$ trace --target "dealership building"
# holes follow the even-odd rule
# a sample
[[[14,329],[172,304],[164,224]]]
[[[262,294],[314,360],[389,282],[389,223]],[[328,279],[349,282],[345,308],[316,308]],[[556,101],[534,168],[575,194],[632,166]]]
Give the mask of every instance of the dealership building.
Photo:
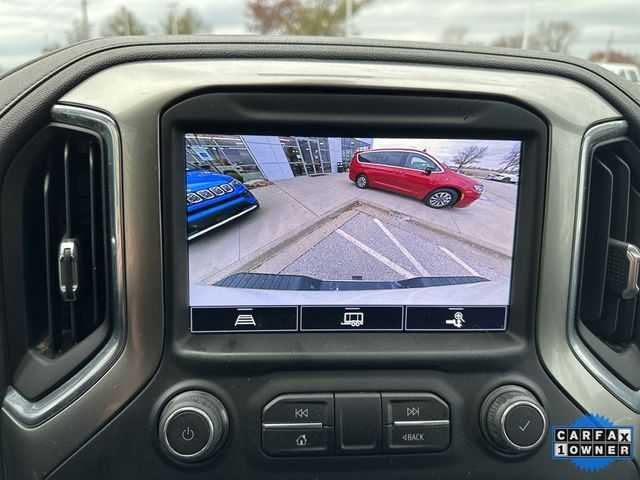
[[[190,134],[185,136],[186,144],[186,160],[191,163],[211,170],[226,173],[234,171],[243,176],[244,180],[264,179],[272,181],[288,179],[304,175],[320,175],[339,172],[341,166],[349,164],[355,152],[370,149],[373,142],[372,138],[301,137],[277,136],[230,135]]]

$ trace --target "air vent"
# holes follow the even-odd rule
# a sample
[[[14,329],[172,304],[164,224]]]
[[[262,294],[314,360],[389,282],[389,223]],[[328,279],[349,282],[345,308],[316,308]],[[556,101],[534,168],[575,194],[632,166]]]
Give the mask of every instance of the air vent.
[[[9,174],[2,201],[4,251],[7,275],[8,305],[12,318],[24,318],[24,322],[10,322],[8,329],[14,388],[31,401],[45,395],[78,370],[107,339],[110,328],[108,306],[109,264],[107,235],[108,203],[106,199],[106,175],[101,137],[88,130],[53,124],[39,133],[17,158]]]
[[[55,140],[47,160],[42,186],[42,206],[44,219],[41,238],[35,238],[33,247],[44,249],[46,267],[43,271],[45,288],[43,297],[36,299],[46,305],[46,322],[41,321],[33,331],[33,341],[37,349],[48,357],[54,357],[62,354],[81,341],[97,328],[105,319],[106,254],[104,233],[105,203],[103,193],[103,166],[101,161],[99,143],[91,136],[79,134],[67,134]]]
[[[593,153],[588,198],[584,247],[580,317],[593,333],[606,340],[618,343],[632,342],[636,320],[640,313],[640,308],[636,308],[637,299],[638,267],[640,259],[640,166],[640,157],[631,143],[624,141],[600,147]]]
[[[600,146],[594,150],[591,157],[590,174],[586,193],[587,197],[579,303],[579,330],[585,342],[605,364],[629,385],[640,386],[640,353],[638,349],[640,309],[640,298],[638,294],[638,271],[640,267],[640,152],[634,144],[625,138]]]

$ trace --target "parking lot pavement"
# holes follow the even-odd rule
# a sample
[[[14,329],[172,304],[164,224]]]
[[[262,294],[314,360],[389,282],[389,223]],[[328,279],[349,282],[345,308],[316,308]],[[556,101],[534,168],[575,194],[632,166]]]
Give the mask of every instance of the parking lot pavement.
[[[310,249],[297,251],[301,255],[289,265],[276,273],[311,276],[325,280],[397,280],[425,276],[481,276],[490,280],[500,280],[508,278],[510,263],[508,258],[479,247],[471,247],[467,244],[446,234],[420,227],[407,230],[390,216],[379,214],[375,211],[368,213],[360,211],[354,216]],[[286,248],[295,249],[297,245],[293,244]]]
[[[373,189],[359,190],[348,178],[347,173],[314,177],[298,177],[251,190],[260,202],[261,208],[189,243],[190,278],[192,282],[210,284],[219,278],[219,274],[232,270],[234,266],[243,266],[270,248],[277,248],[298,232],[314,228],[322,223],[325,216],[359,201],[365,202],[383,213],[390,211],[416,224],[453,235],[448,241],[456,239],[474,246],[481,246],[510,257],[512,250],[512,234],[515,216],[517,186],[485,181],[485,191],[481,199],[464,209],[447,209],[437,210],[426,207],[421,201],[392,193]],[[330,241],[350,244],[350,248],[359,248],[344,235],[336,234],[341,237]],[[409,269],[405,260],[399,260],[403,269],[409,271],[416,266],[409,260]],[[382,231],[383,241],[393,241]],[[430,273],[429,267],[426,259],[422,266]],[[413,253],[416,258],[427,253]]]

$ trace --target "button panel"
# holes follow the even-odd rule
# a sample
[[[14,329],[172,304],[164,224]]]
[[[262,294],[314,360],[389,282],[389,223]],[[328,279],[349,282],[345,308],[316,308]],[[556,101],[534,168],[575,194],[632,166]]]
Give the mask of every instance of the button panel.
[[[191,332],[195,333],[326,332],[415,332],[441,331],[454,332],[477,331],[506,331],[508,306],[475,306],[465,307],[381,305],[313,306],[291,306],[205,307],[191,307]]]
[[[262,445],[266,455],[277,456],[371,455],[381,454],[437,452],[445,450],[450,445],[450,412],[447,403],[432,393],[423,393],[354,392],[350,393],[292,394],[279,396],[264,407],[262,418]]]

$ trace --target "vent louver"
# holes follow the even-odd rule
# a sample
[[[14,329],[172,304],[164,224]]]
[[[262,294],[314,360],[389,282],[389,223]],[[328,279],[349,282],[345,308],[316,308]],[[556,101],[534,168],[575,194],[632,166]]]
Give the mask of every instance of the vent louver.
[[[51,124],[37,134],[18,156],[8,173],[0,205],[2,212],[2,233],[8,316],[21,320],[7,323],[9,359],[12,373],[12,386],[29,400],[42,398],[80,369],[105,342],[113,328],[110,318],[111,252],[108,232],[110,228],[107,171],[102,137],[92,131],[59,124]]]
[[[600,145],[591,152],[585,195],[586,200],[585,227],[583,232],[581,272],[579,277],[578,318],[576,329],[584,343],[606,369],[604,376],[612,374],[634,391],[640,389],[640,299],[638,295],[638,277],[640,262],[640,151],[630,140],[623,138]]]
[[[99,143],[92,136],[74,132],[67,132],[53,140],[48,156],[42,186],[43,234],[33,240],[43,250],[46,268],[42,269],[45,287],[40,304],[46,304],[46,321],[34,322],[36,327],[32,332],[32,340],[39,351],[48,357],[57,357],[81,341],[96,329],[104,320],[106,313],[105,289],[106,285],[106,250],[104,230],[105,211],[104,186],[104,169],[101,159]]]
[[[0,196],[0,232],[7,318],[11,320],[6,323],[8,359],[11,376],[2,407],[23,425],[34,427],[53,417],[95,384],[116,361],[124,348],[126,336],[126,308],[125,299],[121,156],[119,131],[113,119],[102,113],[76,106],[56,105],[51,110],[53,121],[32,137],[17,155],[7,172]]]
[[[628,141],[624,140],[599,147],[593,152],[588,192],[580,303],[580,318],[596,336],[609,342],[624,344],[633,341],[635,328],[640,312],[637,298],[638,266],[640,259],[640,165],[640,156],[634,145]]]

